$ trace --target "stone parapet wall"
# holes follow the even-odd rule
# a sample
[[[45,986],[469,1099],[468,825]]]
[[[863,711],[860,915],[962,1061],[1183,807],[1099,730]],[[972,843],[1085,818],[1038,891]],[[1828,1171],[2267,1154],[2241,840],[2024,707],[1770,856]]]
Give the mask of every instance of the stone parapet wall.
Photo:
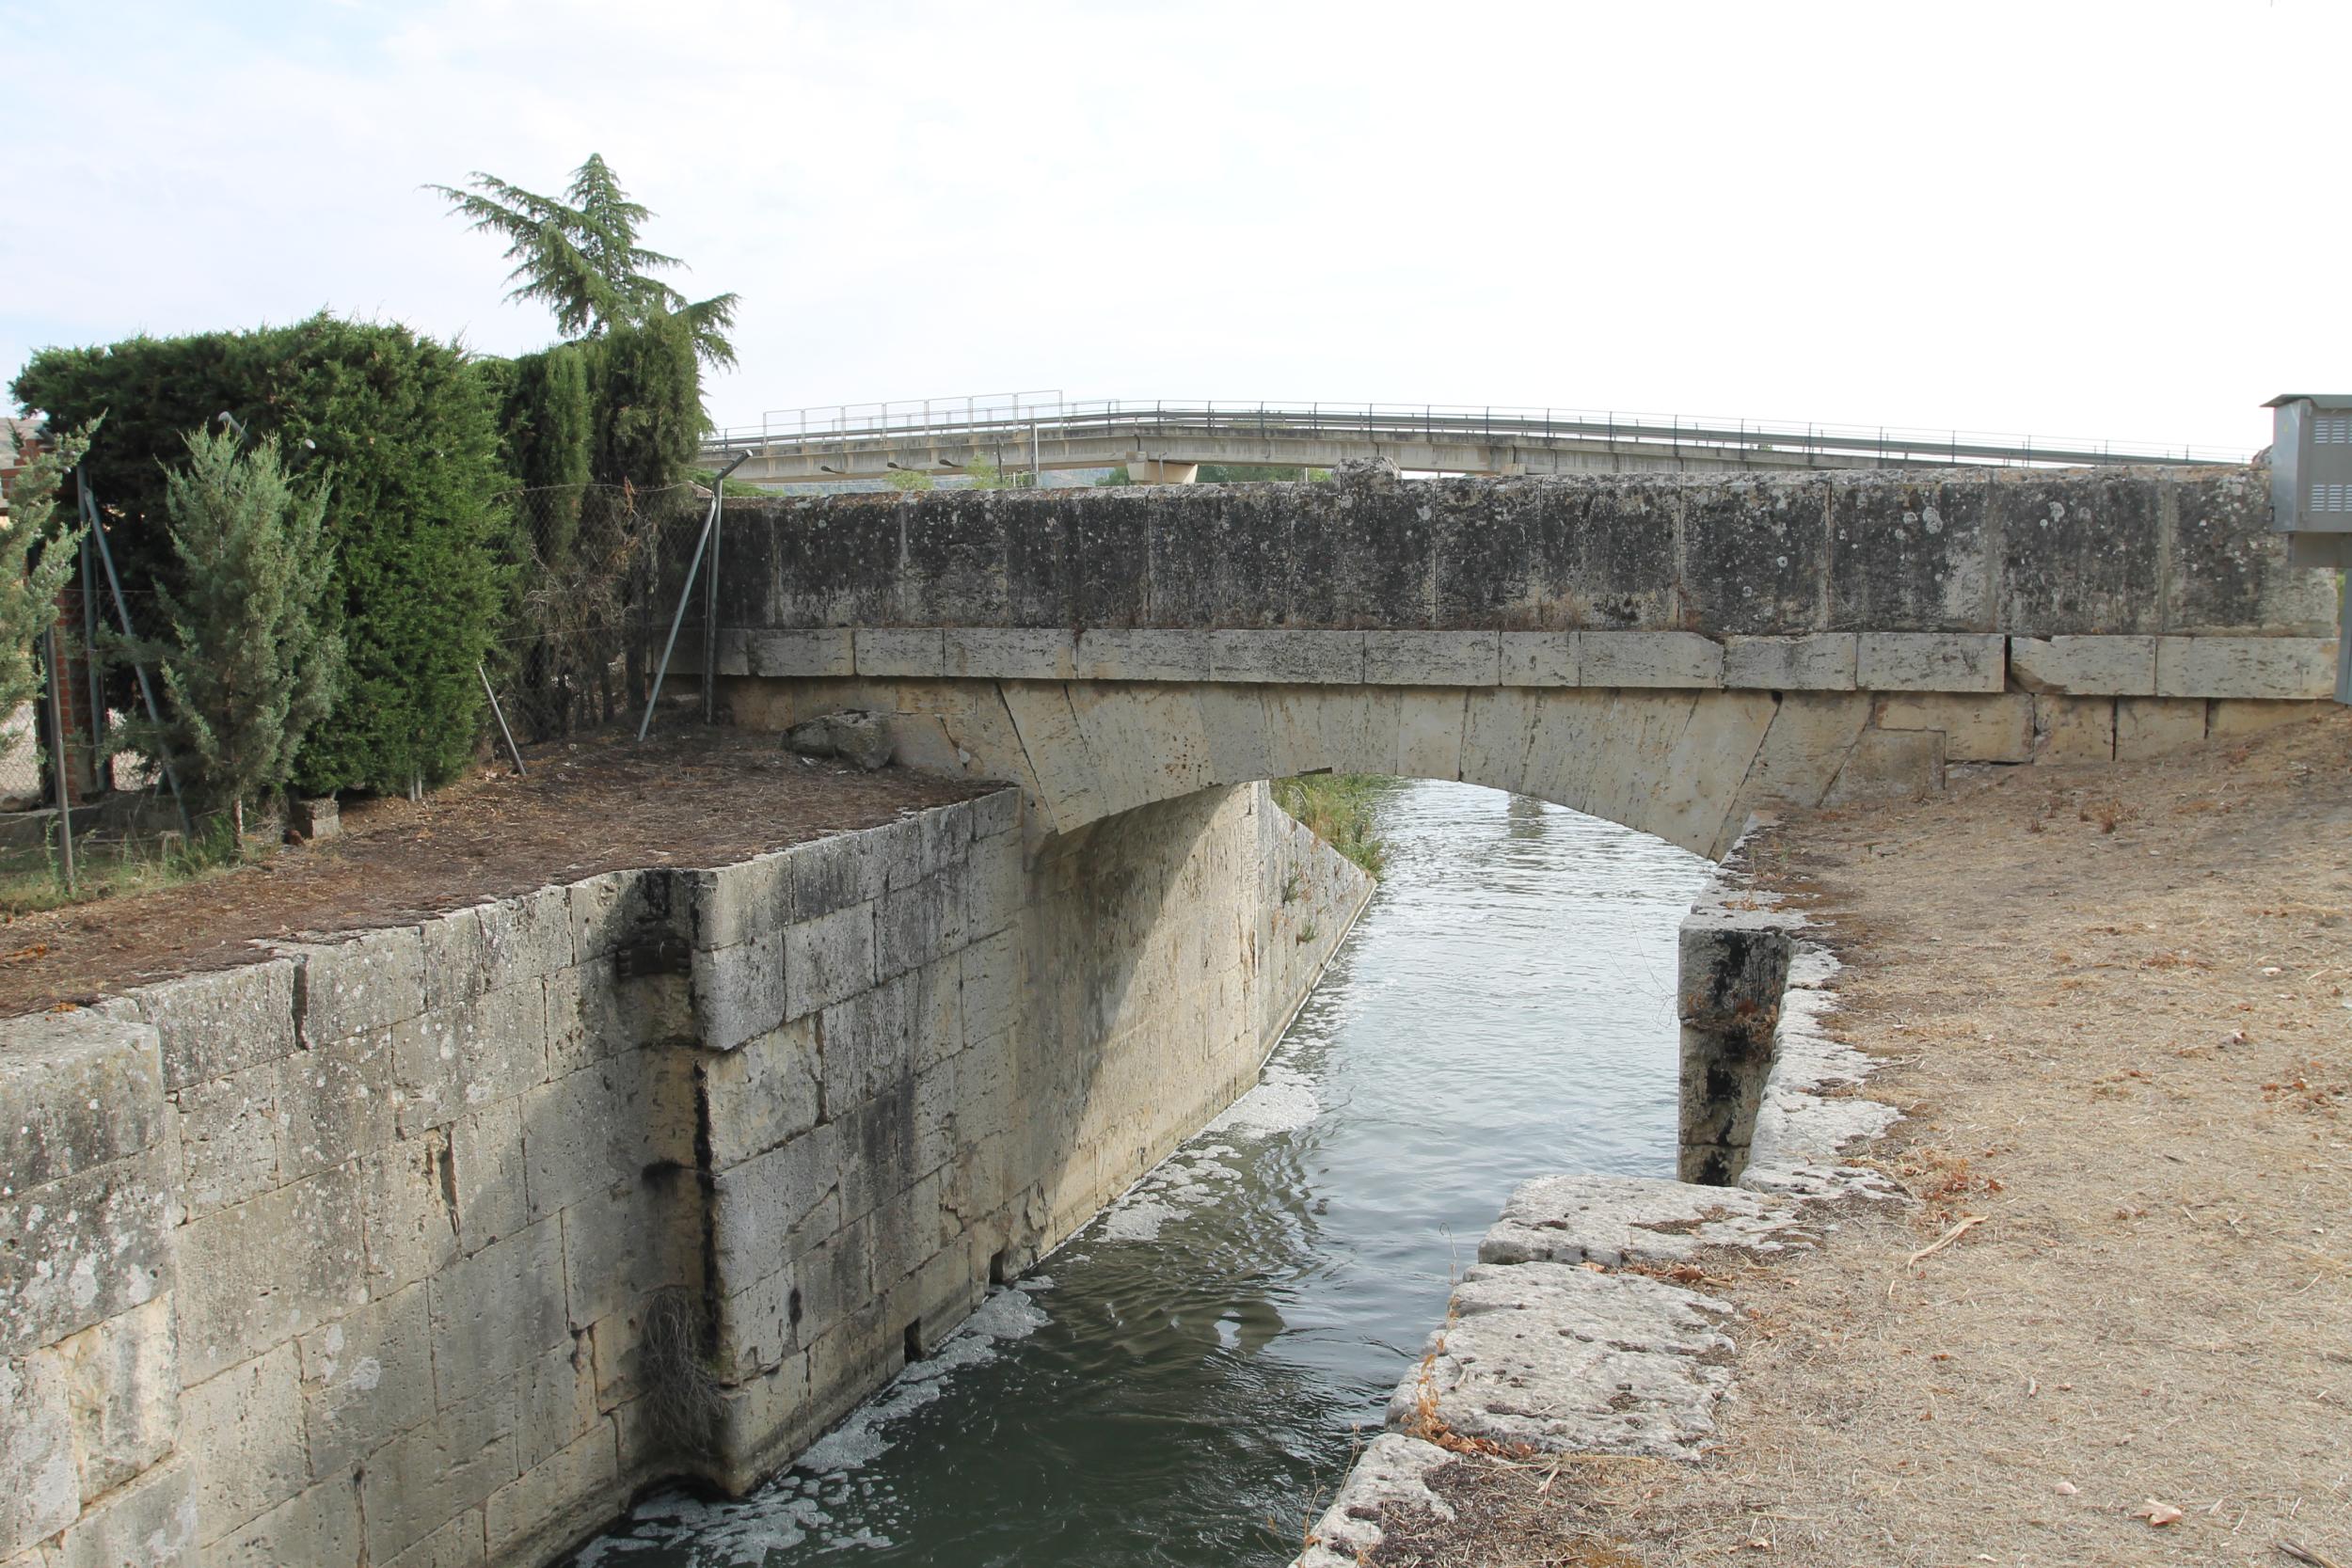
[[[1056,1242],[1250,1082],[1279,1024],[1363,899],[1364,879],[1246,787],[1205,792],[1091,826],[1081,841],[1025,840],[1013,790],[707,871],[622,872],[145,989],[92,1008],[0,1023],[0,1565],[10,1568],[531,1565],[549,1560],[655,1479],[686,1474],[739,1489],[773,1468],[954,1324],[990,1286]]]
[[[986,673],[1025,679],[1086,678],[1071,669],[932,669],[936,628],[1246,631],[1652,631],[1730,638],[1899,633],[1971,633],[2047,640],[2072,636],[2329,638],[2337,624],[2332,575],[2292,567],[2271,520],[2266,469],[1957,469],[1931,475],[1864,470],[1770,475],[1650,474],[1535,479],[835,496],[729,505],[721,626],[771,630],[905,628],[903,670],[838,668],[845,641],[810,639],[837,667],[771,673]],[[1129,643],[1178,660],[1178,674],[1111,677],[1203,679],[1198,643]],[[1324,679],[1292,670],[1272,679]]]

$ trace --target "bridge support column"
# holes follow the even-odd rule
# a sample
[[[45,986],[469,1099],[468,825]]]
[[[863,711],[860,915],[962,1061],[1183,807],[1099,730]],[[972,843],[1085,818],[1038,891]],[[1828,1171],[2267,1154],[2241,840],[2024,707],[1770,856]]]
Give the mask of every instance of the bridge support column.
[[[1138,484],[1188,484],[1197,483],[1200,464],[1148,458],[1137,454],[1130,457],[1126,465],[1131,480]]]

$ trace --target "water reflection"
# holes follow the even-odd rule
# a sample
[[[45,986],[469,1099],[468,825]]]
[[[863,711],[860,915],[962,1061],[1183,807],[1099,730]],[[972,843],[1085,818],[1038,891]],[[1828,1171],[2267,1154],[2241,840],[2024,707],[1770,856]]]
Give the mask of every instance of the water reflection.
[[[1204,1568],[1286,1560],[1420,1344],[1509,1186],[1531,1175],[1567,1168],[1670,1176],[1675,1129],[1674,934],[1706,863],[1661,843],[1527,800],[1458,784],[1397,783],[1380,801],[1389,875],[1360,927],[1293,1027],[1262,1085],[1048,1261],[1043,1275],[994,1295],[970,1332],[915,1369],[771,1488],[737,1505],[660,1497],[577,1560],[585,1568],[784,1568],[820,1563]]]

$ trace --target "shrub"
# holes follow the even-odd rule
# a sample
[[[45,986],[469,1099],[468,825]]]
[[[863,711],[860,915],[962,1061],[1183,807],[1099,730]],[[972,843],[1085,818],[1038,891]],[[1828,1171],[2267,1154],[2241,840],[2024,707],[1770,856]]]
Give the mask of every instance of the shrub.
[[[294,783],[310,793],[351,787],[395,790],[451,778],[472,752],[484,703],[474,666],[492,644],[505,601],[507,519],[496,498],[511,484],[501,473],[490,379],[459,350],[392,325],[351,322],[323,314],[288,327],[129,341],[103,348],[42,351],[14,381],[16,399],[59,424],[109,416],[86,463],[128,585],[183,594],[189,586],[169,544],[164,465],[183,453],[183,435],[230,411],[256,436],[275,435],[297,478],[332,484],[323,526],[336,551],[335,580],[347,652],[342,693],[296,757]]]
[[[40,641],[57,619],[56,597],[74,566],[83,529],[56,521],[58,489],[87,443],[87,431],[53,438],[55,445],[31,461],[18,476],[11,494],[12,510],[6,529],[0,529],[0,717],[11,714],[44,689]]]

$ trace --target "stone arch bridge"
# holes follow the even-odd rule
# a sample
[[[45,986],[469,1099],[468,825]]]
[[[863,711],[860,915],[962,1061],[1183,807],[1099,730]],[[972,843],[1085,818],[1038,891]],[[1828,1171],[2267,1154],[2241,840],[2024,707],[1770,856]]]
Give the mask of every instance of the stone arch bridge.
[[[739,723],[779,727],[845,706],[885,712],[902,762],[1017,782],[1030,797],[1032,833],[1066,833],[1135,807],[1212,787],[1322,769],[1466,780],[1539,797],[1720,857],[1756,811],[1939,787],[1947,766],[2123,757],[2285,718],[2332,689],[2336,608],[2333,576],[2288,566],[2259,469],[2211,467],[1480,480],[1407,483],[1375,467],[1324,484],[845,496],[729,506],[717,643],[722,691]]]

